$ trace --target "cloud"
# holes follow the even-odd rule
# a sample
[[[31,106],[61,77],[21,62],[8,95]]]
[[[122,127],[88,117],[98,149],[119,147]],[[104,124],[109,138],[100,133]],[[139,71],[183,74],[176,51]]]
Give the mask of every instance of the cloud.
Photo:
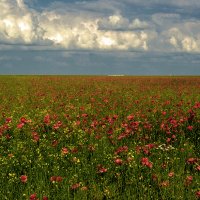
[[[182,51],[192,53],[196,53],[200,52],[200,21],[192,21],[190,22],[185,22],[178,24],[174,27],[171,28],[166,31],[163,32],[163,34],[169,42],[174,48],[174,49],[178,51]]]
[[[189,0],[191,1],[185,0],[175,0],[177,1],[171,0],[164,1],[158,0],[122,0],[124,2],[127,2],[133,4],[150,5],[162,5],[182,7],[200,7],[200,1],[198,0]],[[118,0],[116,1],[122,1],[120,0]]]
[[[0,62],[4,62],[15,61],[21,61],[21,58],[17,56],[13,56],[3,55],[4,56],[0,56]]]
[[[172,24],[179,22],[181,17],[180,16],[179,14],[173,13],[155,13],[157,14],[153,14],[152,17],[152,21],[156,24],[160,26],[165,26],[163,27],[170,26]]]
[[[182,51],[190,53],[200,51],[200,21],[193,19],[183,19],[180,14],[174,13],[154,13],[148,18],[143,18],[140,16],[128,15],[124,13],[126,2],[141,5],[148,1],[144,0],[111,0],[108,2],[105,0],[89,1],[91,2],[78,1],[67,3],[54,2],[48,8],[44,9],[40,12],[31,8],[26,4],[31,0],[1,0],[0,5],[0,19],[0,50],[15,48],[25,50],[29,49],[38,50],[54,50],[58,49],[73,50],[114,50],[127,51],[131,50],[148,51]],[[148,5],[164,5],[164,4],[176,6],[189,6],[188,1],[184,0],[173,1],[161,2],[157,0],[149,0]],[[199,6],[199,1],[191,0]]]
[[[0,14],[1,19],[0,26],[0,41],[15,44],[36,44],[41,45],[48,44],[57,48],[59,47],[69,49],[95,49],[99,50],[108,49],[124,50],[133,49],[148,50],[148,34],[143,31],[131,31],[130,28],[142,28],[148,24],[137,19],[135,19],[131,22],[126,18],[120,15],[110,15],[107,19],[103,17],[97,17],[93,18],[89,13],[80,13],[77,17],[77,13],[66,12],[62,12],[63,9],[58,9],[43,10],[41,14],[35,10],[30,9],[25,4],[23,0],[10,0],[6,1],[4,0],[0,4],[0,9],[5,11]],[[123,29],[123,31],[116,30],[118,29]]]

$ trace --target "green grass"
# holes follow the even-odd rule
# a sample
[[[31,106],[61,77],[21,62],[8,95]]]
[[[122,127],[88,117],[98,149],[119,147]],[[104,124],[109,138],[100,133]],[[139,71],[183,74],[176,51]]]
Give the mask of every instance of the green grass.
[[[200,98],[199,90],[200,86],[200,77],[125,77],[87,76],[0,76],[0,176],[0,199],[16,200],[41,199],[46,195],[49,200],[84,199],[104,200],[109,199],[132,199],[141,200],[153,199],[169,200],[186,199],[191,200],[199,198],[200,184]],[[21,179],[24,174],[28,180],[23,183]],[[36,192],[37,197],[30,197]]]

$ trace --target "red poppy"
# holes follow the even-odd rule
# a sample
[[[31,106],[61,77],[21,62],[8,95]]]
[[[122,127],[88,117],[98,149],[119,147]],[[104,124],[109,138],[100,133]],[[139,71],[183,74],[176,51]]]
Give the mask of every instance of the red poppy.
[[[57,140],[53,140],[52,142],[52,146],[55,147],[58,145],[58,141]]]
[[[186,128],[190,131],[194,130],[193,129],[193,126],[189,126]]]
[[[164,181],[160,183],[160,186],[163,187],[168,187],[169,185],[169,181]]]
[[[128,146],[122,146],[118,148],[115,152],[115,154],[119,154],[123,152],[127,152],[128,150]]]
[[[154,165],[150,162],[148,158],[145,157],[141,159],[141,163],[143,166],[147,166],[148,168],[152,168],[153,166]]]
[[[12,122],[12,118],[11,117],[7,117],[9,118],[6,118],[6,123],[11,123]]]
[[[100,174],[101,173],[103,173],[107,172],[107,169],[102,167],[102,168],[99,169]]]
[[[186,180],[190,182],[192,182],[193,178],[192,176],[187,176]]]
[[[155,174],[152,175],[152,180],[155,181],[159,180],[158,179],[157,175]]]
[[[22,183],[26,183],[28,179],[29,178],[25,175],[21,175],[20,179]]]
[[[188,158],[187,161],[188,164],[195,164],[197,162],[197,158]]]
[[[116,159],[114,160],[116,161],[114,161],[116,165],[122,165],[123,163],[122,159],[118,158]]]
[[[200,198],[200,190],[195,193],[197,198]]]
[[[40,138],[37,132],[32,132],[32,137],[34,141],[34,142],[38,142]]]
[[[62,182],[63,178],[60,176],[52,176],[50,179],[51,182]]]
[[[168,175],[169,177],[173,177],[174,176],[174,172],[170,172]]]
[[[107,169],[105,168],[100,164],[97,166],[98,172],[99,173],[103,173],[107,172]]]
[[[71,187],[71,190],[74,190],[80,187],[80,183],[75,183],[77,184],[73,184]]]
[[[50,123],[50,115],[46,115],[44,118],[44,123],[47,125],[51,124]]]
[[[63,178],[61,176],[57,176],[56,178],[56,182],[62,182]]]
[[[64,155],[68,154],[69,151],[68,150],[66,147],[63,147],[61,151],[63,155],[64,153]]]
[[[56,176],[52,176],[50,179],[51,182],[55,182],[57,177]]]
[[[22,123],[26,123],[27,121],[28,120],[24,117],[21,117],[20,122]]]
[[[77,147],[73,147],[75,148],[71,149],[71,152],[75,154],[76,153],[78,153],[78,148]]]
[[[19,123],[17,126],[18,129],[21,129],[24,125],[24,123]]]
[[[185,180],[185,185],[187,186],[191,184],[193,180],[193,176],[187,176]]]
[[[195,170],[200,171],[200,165],[195,168],[197,169]]]
[[[37,194],[35,193],[30,195],[30,200],[37,200]]]
[[[134,119],[134,116],[133,115],[129,115],[128,117],[127,115],[127,119],[130,121]]]

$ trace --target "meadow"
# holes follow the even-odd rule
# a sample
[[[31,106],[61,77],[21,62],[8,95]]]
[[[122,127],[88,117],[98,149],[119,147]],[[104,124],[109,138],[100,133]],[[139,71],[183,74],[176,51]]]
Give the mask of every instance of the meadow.
[[[0,76],[0,199],[5,200],[69,200],[73,199],[106,200],[112,199],[149,200],[191,200],[200,199],[200,77],[133,77],[129,76],[119,77],[97,76]]]

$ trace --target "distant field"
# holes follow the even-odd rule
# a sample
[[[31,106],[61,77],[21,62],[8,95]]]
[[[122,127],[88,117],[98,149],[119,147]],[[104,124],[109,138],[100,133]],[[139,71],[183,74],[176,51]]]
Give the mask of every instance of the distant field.
[[[200,199],[200,77],[142,77],[120,76],[0,76],[0,199],[5,200],[59,200],[78,199],[105,200],[110,199],[151,200],[191,200]]]

